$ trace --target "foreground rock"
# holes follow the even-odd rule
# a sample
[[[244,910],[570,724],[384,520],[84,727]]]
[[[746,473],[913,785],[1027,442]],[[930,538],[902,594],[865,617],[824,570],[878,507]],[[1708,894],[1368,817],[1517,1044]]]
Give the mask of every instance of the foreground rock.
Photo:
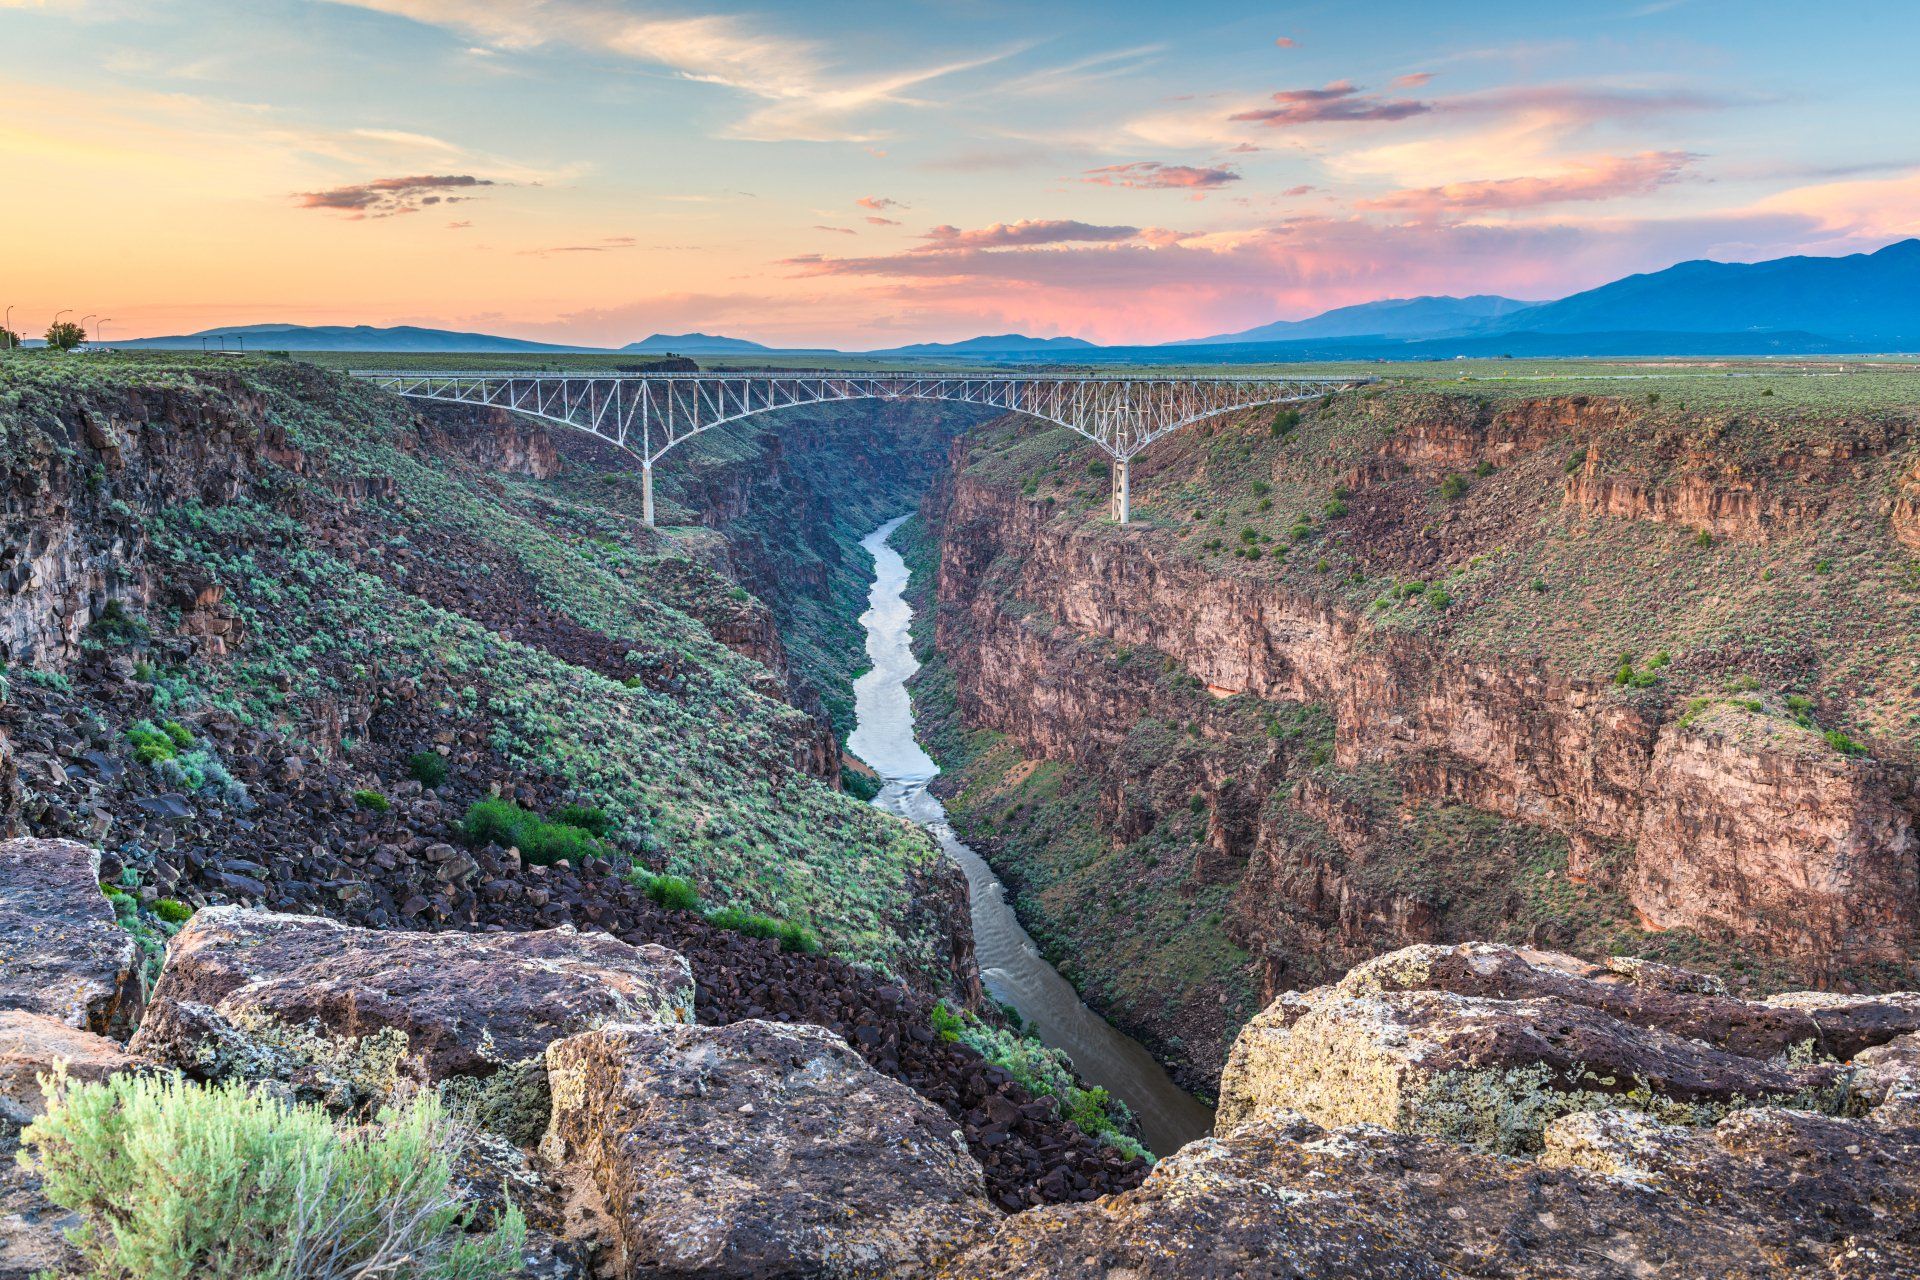
[[[39,1081],[61,1064],[72,1081],[98,1081],[120,1071],[152,1066],[124,1051],[119,1044],[46,1015],[16,1010],[0,1010],[0,1280],[27,1280],[46,1271],[59,1276],[77,1268],[80,1254],[65,1239],[65,1232],[79,1225],[80,1218],[45,1199],[38,1177],[16,1164],[21,1129],[45,1111],[45,1098]]]
[[[1366,1126],[1331,1132],[1297,1116],[1267,1115],[1226,1136],[1194,1143],[1159,1164],[1140,1188],[1085,1206],[1054,1206],[1018,1215],[956,1259],[942,1276],[983,1280],[1026,1275],[1091,1280],[1179,1278],[1434,1280],[1463,1276],[1520,1280],[1778,1280],[1788,1277],[1852,1280],[1920,1274],[1920,1133],[1767,1108],[1734,1115],[1708,1130],[1665,1126],[1633,1111],[1573,1115],[1550,1124],[1540,1161],[1514,1161]]]
[[[98,851],[69,840],[17,839],[0,843],[0,1009],[17,1009],[47,1015],[73,1027],[125,1039],[140,1016],[143,995],[135,942],[119,925],[99,886],[100,864]]]
[[[819,1027],[748,1020],[717,1028],[655,1025],[611,1026],[557,1042],[548,1049],[554,1117],[542,1150],[589,1200],[597,1200],[617,1277],[888,1277],[917,1275],[965,1235],[997,1218],[986,1202],[983,1177],[951,1118],[903,1085],[873,1072],[840,1038]]]
[[[218,906],[200,911],[169,945],[167,966],[132,1049],[200,1076],[279,1081],[342,1105],[383,1098],[400,1079],[439,1084],[478,1109],[481,1122],[525,1141],[546,1122],[544,1050],[554,1040],[609,1021],[690,1021],[694,986],[685,960],[660,946],[632,946],[604,935],[576,933],[570,928],[518,934],[428,934],[358,929],[325,919]]]
[[[1854,1105],[1853,1070],[1836,1060],[1909,1031],[1920,1011],[1912,995],[1742,1001],[1728,997],[1701,976],[1643,962],[1614,961],[1604,967],[1568,957],[1485,944],[1410,947],[1360,966],[1334,985],[1284,996],[1249,1024],[1234,1046],[1223,1080],[1216,1132],[1227,1133],[1265,1115],[1289,1111],[1328,1125],[1366,1123],[1458,1141],[1492,1153],[1539,1151],[1549,1122],[1561,1114],[1625,1107],[1677,1123],[1710,1124],[1738,1109],[1774,1105],[1841,1115]]]
[[[0,1010],[0,1127],[25,1125],[46,1110],[40,1079],[53,1074],[57,1065],[74,1081],[97,1081],[119,1072],[153,1065],[127,1052],[115,1042],[44,1015],[17,1010]]]

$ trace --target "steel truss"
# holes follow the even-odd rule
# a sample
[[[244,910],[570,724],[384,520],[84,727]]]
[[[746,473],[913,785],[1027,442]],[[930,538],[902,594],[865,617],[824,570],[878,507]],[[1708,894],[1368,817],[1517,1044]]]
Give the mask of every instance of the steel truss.
[[[998,408],[1055,423],[1088,439],[1114,459],[1112,514],[1123,525],[1130,516],[1130,460],[1149,444],[1193,423],[1238,409],[1310,399],[1372,379],[1249,375],[1034,375],[1015,373],[953,375],[906,372],[656,373],[479,372],[355,370],[350,375],[406,397],[502,408],[580,430],[630,453],[642,463],[644,520],[653,525],[652,471],[655,463],[677,444],[726,423],[781,408],[869,398],[943,400]]]

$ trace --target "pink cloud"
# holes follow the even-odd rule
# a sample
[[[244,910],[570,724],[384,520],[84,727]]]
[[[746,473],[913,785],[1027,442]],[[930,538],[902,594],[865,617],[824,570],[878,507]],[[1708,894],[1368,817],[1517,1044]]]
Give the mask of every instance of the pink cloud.
[[[1114,242],[1132,239],[1141,234],[1138,227],[1115,225],[1096,225],[1074,220],[1023,220],[1009,224],[997,223],[984,228],[965,230],[949,225],[935,226],[923,238],[930,243],[915,252],[989,249],[1083,242]]]
[[[1407,89],[1422,87],[1432,81],[1435,73],[1427,72],[1415,72],[1401,75],[1392,80],[1392,87]]]
[[[1630,156],[1605,156],[1576,164],[1550,175],[1460,182],[1420,189],[1407,189],[1357,203],[1363,209],[1403,211],[1430,218],[1444,212],[1518,209],[1565,202],[1597,201],[1648,194],[1662,186],[1681,180],[1690,164],[1699,157],[1685,152],[1645,152]]]
[[[1080,181],[1096,185],[1137,189],[1210,189],[1240,180],[1241,175],[1230,166],[1207,166],[1166,165],[1158,162],[1141,161],[1086,170]]]
[[[811,229],[818,231],[838,234],[851,235],[858,234],[853,228],[816,224]]]
[[[319,191],[299,193],[294,196],[300,208],[337,210],[348,213],[352,219],[380,218],[416,212],[424,207],[461,202],[472,197],[447,193],[497,185],[494,181],[470,175],[419,175],[375,180]]]
[[[1274,106],[1235,113],[1229,118],[1234,121],[1263,123],[1272,126],[1399,120],[1430,111],[1432,104],[1408,99],[1387,99],[1365,95],[1349,81],[1340,80],[1317,89],[1285,90],[1272,95]]]
[[[878,212],[883,212],[888,209],[903,208],[908,207],[901,202],[892,198],[871,196],[865,196],[856,200],[855,204],[859,207]]]
[[[1289,49],[1297,47],[1297,41],[1290,37],[1283,36],[1276,39],[1275,43],[1277,47],[1284,49]]]
[[[902,224],[898,220],[876,215],[870,215],[865,218],[866,223],[877,226],[898,226]]]
[[[1242,234],[1049,246],[1009,252],[975,248],[844,258],[810,255],[784,263],[799,277],[864,283],[865,297],[889,312],[964,318],[994,315],[1112,342],[1160,341],[1237,328],[1387,296],[1483,292],[1547,299],[1629,274],[1700,256],[1751,260],[1793,251],[1815,227],[1814,218],[1797,211],[1765,214],[1737,212],[1691,219],[1493,224],[1442,222],[1383,223],[1367,217],[1300,217]]]

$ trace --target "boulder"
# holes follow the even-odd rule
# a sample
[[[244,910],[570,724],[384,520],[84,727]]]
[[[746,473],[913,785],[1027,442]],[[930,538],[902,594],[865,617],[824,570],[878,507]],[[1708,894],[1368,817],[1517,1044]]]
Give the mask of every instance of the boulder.
[[[874,1071],[841,1038],[822,1028],[751,1019],[720,1026],[613,1025],[556,1042],[548,1051],[554,1115],[541,1152],[596,1209],[618,1277],[900,1277],[920,1274],[970,1232],[998,1218],[986,1200],[982,1169],[969,1154],[955,1122],[909,1088]]]
[[[566,928],[529,933],[418,933],[359,929],[326,919],[223,906],[202,909],[170,943],[166,967],[132,1049],[202,1078],[234,1077],[288,1084],[295,1094],[347,1106],[383,1099],[402,1080],[435,1085],[476,1109],[481,1122],[521,1141],[531,1141],[546,1124],[546,1079],[542,1056],[550,1042],[609,1021],[687,1022],[692,1016],[693,982],[686,961],[675,952]]]
[[[1296,1112],[1329,1126],[1366,1122],[1461,1142],[1492,1152],[1537,1152],[1549,1120],[1573,1112],[1631,1107],[1672,1123],[1711,1124],[1735,1109],[1778,1105],[1836,1114],[1855,1106],[1853,1071],[1830,1051],[1853,1055],[1902,1033],[1919,1002],[1911,995],[1742,1001],[1726,995],[1711,980],[1652,962],[1615,960],[1600,964],[1500,945],[1414,946],[1362,964],[1333,985],[1282,996],[1240,1033],[1222,1080],[1216,1133],[1225,1133],[1267,1112]]]
[[[45,1102],[39,1079],[52,1074],[57,1064],[63,1064],[69,1078],[78,1081],[97,1081],[121,1071],[153,1066],[150,1062],[131,1054],[115,1041],[71,1026],[47,1015],[17,1010],[0,1010],[0,1127],[23,1126],[45,1111]]]
[[[125,1039],[140,1017],[143,995],[137,948],[131,936],[120,927],[99,886],[100,852],[74,841],[24,838],[0,842],[0,1008],[42,1013],[73,1027]]]
[[[1920,1272],[1920,1131],[1882,1131],[1861,1122],[1769,1109],[1743,1112],[1706,1129],[1660,1125],[1642,1112],[1601,1112],[1564,1117],[1549,1124],[1541,1160],[1517,1161],[1367,1126],[1331,1132],[1296,1115],[1269,1113],[1228,1135],[1191,1144],[1159,1163],[1141,1187],[1085,1205],[1047,1207],[1016,1215],[964,1250],[941,1273],[955,1280],[1042,1276],[1055,1280],[1349,1280],[1444,1280],[1464,1276],[1518,1280],[1865,1280]]]

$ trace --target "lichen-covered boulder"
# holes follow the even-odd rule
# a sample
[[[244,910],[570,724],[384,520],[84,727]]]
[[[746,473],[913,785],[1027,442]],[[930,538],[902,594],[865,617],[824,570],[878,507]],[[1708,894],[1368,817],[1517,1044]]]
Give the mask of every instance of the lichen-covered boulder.
[[[1236,1045],[1223,1078],[1216,1130],[1224,1133],[1267,1111],[1295,1111],[1328,1126],[1366,1123],[1443,1138],[1489,1151],[1513,1153],[1537,1150],[1547,1121],[1570,1112],[1632,1106],[1672,1120],[1707,1124],[1740,1107],[1775,1104],[1835,1112],[1848,1102],[1846,1075],[1835,1063],[1792,1066],[1741,1057],[1670,1032],[1634,1026],[1598,1010],[1553,997],[1508,1001],[1430,991],[1405,991],[1370,997],[1331,992],[1315,995],[1306,1012],[1282,1028],[1270,1019]]]
[[[546,1074],[541,1058],[550,1042],[603,1023],[621,1021],[690,1022],[694,987],[687,962],[675,952],[566,928],[528,933],[417,933],[359,929],[322,918],[279,914],[239,907],[213,907],[199,911],[169,945],[166,967],[132,1049],[200,1077],[273,1081],[341,1106],[379,1100],[401,1080],[435,1085],[474,1108],[481,1122],[521,1141],[532,1141],[546,1125]]]
[[[0,842],[0,1007],[44,1014],[71,1026],[124,1039],[140,1017],[143,995],[136,943],[119,925],[99,886],[100,856],[97,850],[70,840],[22,838]]]
[[[1548,1121],[1572,1112],[1631,1107],[1670,1122],[1706,1124],[1747,1106],[1784,1106],[1836,1114],[1871,1104],[1854,1097],[1855,1070],[1841,1060],[1900,1034],[1920,1011],[1914,995],[1745,1001],[1728,996],[1712,979],[1651,962],[1617,959],[1600,964],[1502,945],[1415,946],[1369,961],[1329,986],[1284,995],[1243,1029],[1223,1074],[1216,1132],[1225,1133],[1265,1113],[1290,1111],[1328,1125],[1372,1123],[1506,1153],[1538,1151]]]
[[[986,1201],[983,1175],[949,1116],[905,1086],[874,1071],[839,1037],[819,1027],[748,1020],[719,1027],[656,1025],[610,1026],[556,1042],[547,1053],[553,1093],[552,1124],[541,1149],[589,1204],[610,1250],[612,1275],[620,1277],[902,1277],[918,1275],[969,1233],[999,1217]]]
[[[1512,1160],[1368,1126],[1330,1132],[1295,1115],[1268,1114],[1223,1137],[1195,1142],[1160,1163],[1141,1187],[1088,1204],[1042,1208],[1014,1216],[953,1259],[940,1274],[953,1280],[1038,1276],[1063,1280],[1450,1280],[1465,1276],[1509,1280],[1864,1280],[1920,1273],[1920,1133],[1780,1110],[1754,1110],[1702,1129],[1661,1125],[1640,1113],[1602,1112],[1561,1118],[1547,1128],[1547,1154],[1537,1161]]]

